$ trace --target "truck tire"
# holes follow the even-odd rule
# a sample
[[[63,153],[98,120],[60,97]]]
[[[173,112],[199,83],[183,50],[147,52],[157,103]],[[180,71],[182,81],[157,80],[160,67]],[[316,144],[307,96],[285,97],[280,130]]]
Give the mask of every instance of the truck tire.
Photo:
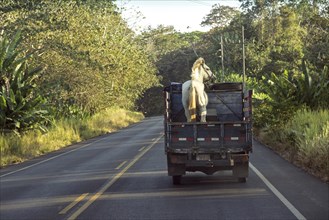
[[[172,176],[173,184],[176,185],[180,185],[181,183],[181,177],[183,176],[179,175],[174,175],[176,176]]]

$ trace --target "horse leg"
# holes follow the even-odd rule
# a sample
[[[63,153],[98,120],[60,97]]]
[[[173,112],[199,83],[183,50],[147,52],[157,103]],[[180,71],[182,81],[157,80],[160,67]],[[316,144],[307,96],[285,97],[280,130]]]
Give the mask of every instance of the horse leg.
[[[201,118],[200,121],[202,122],[206,122],[207,108],[206,109],[208,102],[208,96],[204,90],[203,92],[203,96],[200,96],[200,114]]]
[[[189,95],[189,107],[188,107],[190,116],[191,117],[187,118],[191,120],[187,122],[196,122],[196,114],[197,114],[196,110],[197,106],[196,105],[196,89],[194,87],[193,82],[190,88]]]
[[[185,115],[187,119],[187,122],[191,122],[191,118],[190,111],[187,107],[185,110]]]
[[[200,106],[200,113],[201,117],[200,122],[206,122],[206,114],[207,116],[206,106],[202,106],[201,108]]]

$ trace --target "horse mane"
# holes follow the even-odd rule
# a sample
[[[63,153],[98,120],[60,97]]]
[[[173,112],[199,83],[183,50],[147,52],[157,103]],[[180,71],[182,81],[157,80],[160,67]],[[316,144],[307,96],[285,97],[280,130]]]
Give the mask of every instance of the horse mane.
[[[194,70],[200,67],[201,65],[205,64],[205,62],[204,58],[201,57],[197,59],[194,63],[192,67],[192,72],[196,71]]]
[[[198,79],[199,75],[198,77],[199,71],[195,71],[200,68],[200,66],[204,64],[205,62],[205,60],[201,57],[197,59],[194,63],[192,67],[192,71],[191,76],[192,80]]]

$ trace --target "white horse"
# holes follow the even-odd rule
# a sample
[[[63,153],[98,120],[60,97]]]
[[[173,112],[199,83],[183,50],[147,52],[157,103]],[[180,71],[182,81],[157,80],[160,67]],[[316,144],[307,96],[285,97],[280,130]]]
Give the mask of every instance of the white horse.
[[[209,67],[205,64],[205,60],[203,58],[199,58],[194,62],[192,69],[191,80],[186,81],[182,86],[182,102],[185,112],[186,117],[188,122],[196,122],[196,109],[198,108],[201,118],[201,122],[206,122],[206,117],[207,111],[206,107],[208,103],[208,97],[205,91],[203,82],[209,80],[214,77],[214,76]]]

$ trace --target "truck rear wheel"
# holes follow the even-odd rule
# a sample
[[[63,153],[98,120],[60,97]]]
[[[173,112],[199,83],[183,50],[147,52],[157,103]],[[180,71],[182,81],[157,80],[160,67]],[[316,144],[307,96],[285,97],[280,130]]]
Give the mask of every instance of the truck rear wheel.
[[[183,176],[179,175],[174,175],[176,176],[172,176],[173,184],[176,185],[180,185],[181,183],[181,177]]]
[[[246,183],[246,177],[240,177],[239,179],[238,177],[238,182],[242,183]]]

